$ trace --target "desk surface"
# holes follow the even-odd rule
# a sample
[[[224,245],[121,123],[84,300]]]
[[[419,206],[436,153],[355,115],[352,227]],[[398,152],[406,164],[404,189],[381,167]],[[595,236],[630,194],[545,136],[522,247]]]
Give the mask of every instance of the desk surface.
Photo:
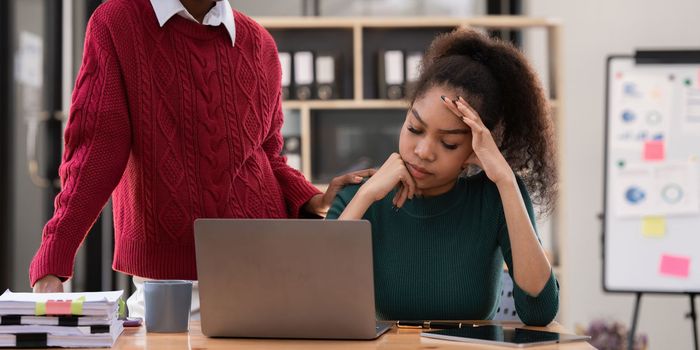
[[[114,349],[147,349],[151,350],[170,349],[285,349],[380,349],[384,350],[397,349],[405,350],[412,349],[431,349],[435,350],[446,349],[500,349],[500,347],[481,345],[439,340],[420,337],[420,330],[393,328],[375,341],[354,340],[349,341],[307,340],[251,339],[234,339],[208,338],[202,334],[199,321],[193,321],[190,325],[190,333],[146,333],[145,327],[133,328],[126,328],[115,344]],[[566,344],[526,348],[548,350],[561,349],[565,350],[594,349],[591,345],[585,342],[575,342]],[[554,323],[546,327],[525,327],[527,328],[566,333],[570,333],[559,324]],[[514,323],[505,323],[509,326],[522,326],[522,324]],[[506,347],[502,349],[510,349]]]

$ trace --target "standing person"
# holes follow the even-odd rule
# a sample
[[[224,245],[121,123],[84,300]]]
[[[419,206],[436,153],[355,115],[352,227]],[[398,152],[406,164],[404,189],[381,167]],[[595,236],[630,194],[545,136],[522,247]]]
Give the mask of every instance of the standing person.
[[[422,72],[410,101],[410,107],[400,134],[399,152],[391,155],[377,173],[361,185],[349,186],[342,190],[332,205],[327,219],[368,219],[372,226],[376,301],[379,318],[393,320],[489,319],[497,310],[504,259],[514,280],[514,299],[519,318],[528,325],[545,325],[552,321],[558,310],[558,284],[538,239],[530,193],[543,208],[549,208],[555,195],[556,175],[553,153],[552,128],[545,96],[534,72],[522,54],[512,46],[471,31],[458,30],[435,39],[425,57]],[[477,166],[480,171],[467,177],[468,166]]]
[[[340,187],[360,180],[371,172],[363,171],[335,178],[323,195],[297,171],[289,167],[280,153],[282,145],[281,72],[275,42],[268,32],[250,18],[232,9],[227,1],[201,0],[111,0],[98,7],[87,26],[83,60],[74,89],[69,120],[65,132],[65,149],[60,170],[62,189],[55,199],[55,212],[44,228],[41,244],[29,268],[30,282],[36,292],[62,292],[62,282],[72,276],[76,251],[108,199],[112,194],[115,230],[113,269],[133,276],[137,288],[131,309],[139,309],[141,286],[144,279],[175,279],[196,280],[193,222],[197,218],[294,218],[305,212],[323,216]],[[193,308],[197,308],[198,298],[193,298]]]

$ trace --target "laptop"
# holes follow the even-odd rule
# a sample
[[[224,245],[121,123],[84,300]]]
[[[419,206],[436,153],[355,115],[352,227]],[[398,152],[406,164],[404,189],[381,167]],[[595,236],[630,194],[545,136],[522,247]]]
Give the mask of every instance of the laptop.
[[[390,322],[377,322],[374,296],[371,227],[368,221],[336,221],[293,219],[197,219],[194,225],[202,333],[210,337],[288,338],[325,339],[375,339],[392,327]]]

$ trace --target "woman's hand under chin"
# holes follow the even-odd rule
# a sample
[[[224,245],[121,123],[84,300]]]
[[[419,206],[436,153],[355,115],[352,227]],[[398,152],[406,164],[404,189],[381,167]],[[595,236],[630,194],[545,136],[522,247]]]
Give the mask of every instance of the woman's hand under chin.
[[[399,188],[393,200],[393,204],[397,207],[402,207],[406,200],[414,198],[417,189],[415,181],[409,172],[401,156],[397,153],[392,153],[379,170],[360,188],[359,192],[373,201],[377,201],[383,198],[398,186]]]

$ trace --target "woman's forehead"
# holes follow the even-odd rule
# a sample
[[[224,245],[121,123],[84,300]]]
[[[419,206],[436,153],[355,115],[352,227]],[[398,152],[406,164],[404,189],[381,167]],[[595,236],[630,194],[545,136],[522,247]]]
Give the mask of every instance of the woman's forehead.
[[[444,104],[439,95],[435,96],[425,95],[422,98],[416,101],[409,111],[409,117],[411,115],[417,119],[419,123],[429,128],[440,129],[446,129],[465,128],[466,126],[464,122]]]

